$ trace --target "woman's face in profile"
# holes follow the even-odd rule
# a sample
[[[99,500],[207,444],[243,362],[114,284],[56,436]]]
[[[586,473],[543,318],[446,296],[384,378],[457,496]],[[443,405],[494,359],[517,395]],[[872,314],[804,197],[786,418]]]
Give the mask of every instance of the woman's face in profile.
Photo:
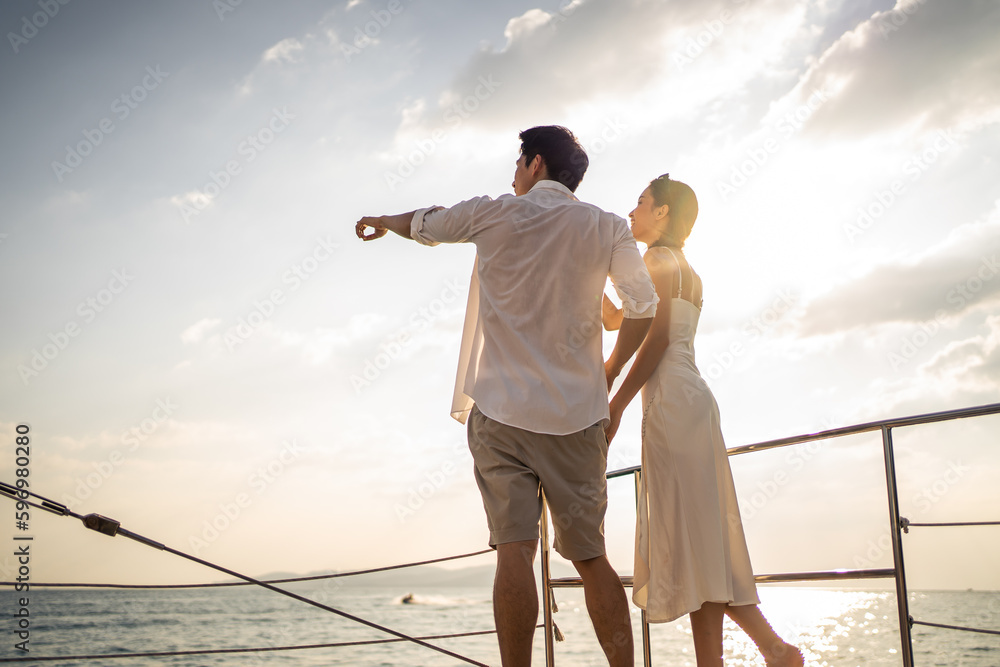
[[[663,217],[658,217],[651,190],[648,186],[640,195],[636,207],[628,214],[632,223],[631,228],[633,237],[638,241],[648,245],[658,240],[662,234]],[[657,207],[661,210],[665,207]]]

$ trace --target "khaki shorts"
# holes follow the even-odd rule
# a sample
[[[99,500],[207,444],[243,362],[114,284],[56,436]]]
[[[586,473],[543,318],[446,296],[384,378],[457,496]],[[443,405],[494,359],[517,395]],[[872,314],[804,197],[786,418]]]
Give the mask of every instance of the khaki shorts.
[[[555,533],[554,549],[568,560],[584,560],[605,555],[604,520],[607,507],[606,471],[608,445],[601,422],[576,433],[560,436],[536,433],[500,423],[486,416],[474,405],[467,424],[469,445],[474,461],[476,479],[482,495],[490,532],[490,545],[538,539],[542,503],[540,489],[544,491]]]

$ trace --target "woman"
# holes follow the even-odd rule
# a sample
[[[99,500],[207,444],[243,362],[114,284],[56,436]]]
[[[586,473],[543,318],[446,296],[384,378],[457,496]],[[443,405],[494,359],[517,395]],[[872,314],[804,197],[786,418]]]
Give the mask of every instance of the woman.
[[[689,186],[663,175],[649,183],[630,216],[634,238],[648,246],[644,258],[660,300],[653,323],[630,371],[610,403],[611,422],[607,430],[609,442],[619,425],[624,409],[641,388],[644,407],[642,429],[642,468],[635,556],[633,601],[646,611],[650,622],[667,622],[689,613],[698,666],[722,665],[722,618],[727,613],[754,641],[769,666],[802,665],[804,660],[798,649],[779,638],[757,607],[758,600],[716,402],[695,364],[693,342],[702,304],[702,282],[681,251],[698,214],[697,198]],[[603,306],[604,326],[611,331],[620,327],[622,314],[605,295]],[[608,368],[609,383],[622,368]]]

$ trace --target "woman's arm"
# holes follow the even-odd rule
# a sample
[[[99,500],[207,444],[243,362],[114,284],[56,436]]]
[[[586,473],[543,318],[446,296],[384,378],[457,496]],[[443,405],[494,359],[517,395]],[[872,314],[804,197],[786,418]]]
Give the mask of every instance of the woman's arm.
[[[602,321],[604,328],[608,331],[618,330],[621,326],[624,317],[622,309],[617,308],[605,293],[602,302]]]
[[[609,442],[613,439],[624,410],[648,380],[658,365],[669,343],[670,309],[671,296],[676,292],[676,262],[658,257],[650,257],[648,251],[644,258],[660,301],[649,330],[624,381],[610,402],[611,422],[607,430]]]
[[[653,317],[645,318],[624,318],[612,353],[605,362],[605,374],[608,391],[610,391],[614,381],[618,376],[624,366],[633,355],[643,342],[651,326]]]

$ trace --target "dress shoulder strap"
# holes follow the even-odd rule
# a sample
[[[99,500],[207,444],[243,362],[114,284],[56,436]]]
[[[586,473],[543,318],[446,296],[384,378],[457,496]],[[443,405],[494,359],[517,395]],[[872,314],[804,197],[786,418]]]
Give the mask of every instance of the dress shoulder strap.
[[[678,284],[677,289],[676,298],[680,298],[682,293],[682,283],[683,273],[679,262],[676,255],[672,249],[667,246],[662,246],[669,251],[674,260],[677,267],[678,279]]]

